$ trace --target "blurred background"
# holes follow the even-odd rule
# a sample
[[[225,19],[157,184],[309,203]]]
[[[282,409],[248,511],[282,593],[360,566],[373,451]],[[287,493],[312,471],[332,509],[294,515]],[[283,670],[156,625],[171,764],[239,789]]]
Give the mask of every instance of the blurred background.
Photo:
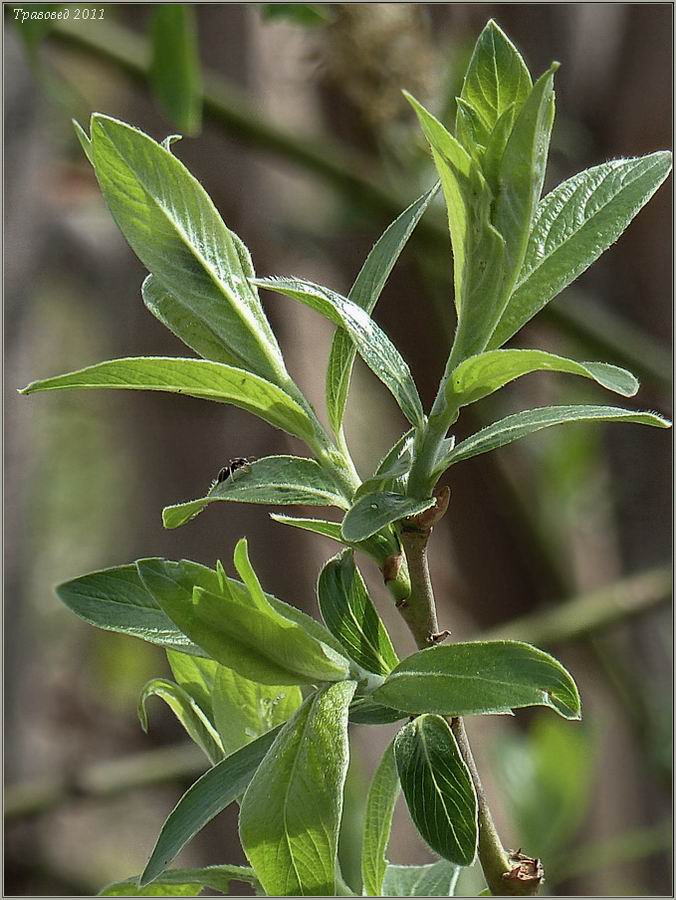
[[[5,885],[5,895],[86,895],[142,869],[164,818],[204,765],[163,703],[152,706],[150,734],[144,737],[136,718],[135,701],[146,679],[169,671],[160,649],[86,626],[56,601],[52,585],[85,572],[152,555],[229,563],[236,538],[247,534],[254,563],[268,591],[317,615],[314,586],[318,569],[336,548],[326,540],[275,524],[264,507],[217,505],[177,532],[162,529],[161,507],[200,495],[228,458],[288,451],[292,440],[240,411],[172,395],[100,392],[19,397],[15,390],[29,381],[122,355],[183,355],[185,348],[144,309],[139,293],[144,270],[113,224],[69,122],[97,110],[132,122],[158,139],[176,131],[194,131],[173,149],[203,183],[228,224],[251,247],[258,274],[299,274],[346,293],[372,243],[398,212],[433,182],[433,169],[401,87],[449,121],[472,45],[489,16],[508,32],[536,77],[557,58],[557,114],[546,190],[586,166],[671,146],[672,8],[670,4],[368,4],[322,5],[209,4],[192,6],[205,102],[200,126],[198,102],[178,112],[147,79],[153,30],[151,5],[105,4],[103,18],[63,22],[53,29],[21,27],[5,6]],[[566,723],[543,710],[467,723],[489,798],[505,844],[543,858],[551,895],[663,895],[671,892],[671,801],[670,434],[647,427],[576,425],[553,429],[452,469],[450,511],[435,533],[430,550],[442,626],[460,640],[487,633],[531,640],[553,651],[575,674],[584,701],[584,723]],[[626,365],[642,378],[636,406],[671,414],[672,182],[666,184],[611,250],[519,336],[519,344]],[[450,256],[441,206],[431,210],[394,271],[375,314],[410,363],[427,406],[444,365],[453,324]],[[292,372],[315,405],[323,409],[323,374],[333,328],[306,307],[268,295],[263,298]],[[346,429],[360,471],[366,476],[406,425],[381,384],[357,364]],[[549,403],[606,402],[598,388],[559,376],[524,378],[462,418],[460,437],[515,410]],[[357,883],[361,816],[368,780],[394,727],[355,728],[341,854],[345,876]],[[243,861],[232,807],[213,822],[177,861],[184,866]],[[395,863],[420,863],[431,859],[400,808],[388,856]],[[414,650],[373,567],[364,562],[364,574],[401,653]],[[484,887],[480,871],[468,870],[458,891],[472,896]]]

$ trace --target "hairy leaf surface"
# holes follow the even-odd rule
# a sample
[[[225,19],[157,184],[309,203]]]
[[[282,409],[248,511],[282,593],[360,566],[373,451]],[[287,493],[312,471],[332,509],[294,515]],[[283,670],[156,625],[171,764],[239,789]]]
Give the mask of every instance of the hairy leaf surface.
[[[368,793],[365,810],[361,860],[361,869],[364,895],[378,897],[383,896],[383,883],[388,865],[385,855],[390,835],[395,805],[400,791],[400,785],[394,753],[394,747],[391,743],[386,750],[373,777]]]

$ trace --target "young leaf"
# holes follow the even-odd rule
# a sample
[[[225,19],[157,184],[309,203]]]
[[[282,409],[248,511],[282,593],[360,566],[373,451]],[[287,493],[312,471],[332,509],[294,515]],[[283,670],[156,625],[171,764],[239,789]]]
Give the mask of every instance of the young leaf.
[[[554,115],[553,77],[559,63],[555,63],[536,83],[517,117],[501,158],[498,170],[499,188],[492,217],[492,222],[505,241],[505,276],[500,303],[499,315],[493,322],[493,329],[497,325],[519,274],[524,257],[534,214],[542,192]]]
[[[253,284],[295,299],[316,310],[338,326],[345,329],[365,363],[388,388],[411,424],[422,428],[424,416],[421,402],[409,368],[394,345],[363,308],[347,298],[329,289],[301,279],[275,277],[263,279],[254,279]]]
[[[175,528],[181,526],[200,513],[210,503],[217,501],[227,501],[282,505],[304,505],[335,506],[345,509],[349,507],[349,502],[342,494],[340,489],[328,473],[313,459],[289,456],[271,456],[252,462],[245,470],[239,471],[229,478],[213,486],[207,495],[198,499],[167,507],[163,511],[163,523],[166,528]]]
[[[347,715],[349,705],[356,686],[355,682],[344,682],[326,688],[309,697],[291,721],[282,728],[272,748],[247,788],[240,809],[240,837],[246,854],[267,894],[271,896],[335,895],[336,890],[337,848],[343,798],[343,789],[348,763]]]
[[[464,80],[460,98],[474,109],[488,132],[492,132],[501,115],[512,104],[519,112],[531,90],[531,77],[521,55],[492,18],[484,28],[476,42]]]
[[[320,574],[317,587],[318,600],[323,619],[331,632],[342,644],[351,658],[369,672],[385,676],[397,665],[398,660],[388,634],[372,602],[362,577],[354,562],[353,551],[347,550],[327,562]]]
[[[212,697],[215,682],[218,672],[222,667],[213,660],[191,656],[179,652],[168,650],[167,657],[169,665],[175,680],[192,699],[198,704],[200,708],[213,723],[214,720]]]
[[[290,388],[290,383],[277,342],[266,318],[256,292],[247,279],[253,275],[251,260],[241,241],[227,229],[210,199],[200,184],[174,155],[142,132],[114,119],[96,114],[92,116],[91,135],[96,175],[113,217],[134,251],[149,271],[190,310],[206,320],[230,356],[230,363],[261,376],[279,386]]]
[[[144,888],[139,887],[137,876],[109,885],[100,892],[99,896],[126,896],[133,897],[156,896],[197,896],[202,888],[210,888],[226,895],[230,893],[230,884],[234,881],[255,885],[256,881],[255,874],[250,867],[229,865],[223,865],[200,868],[167,870],[150,885]]]
[[[386,531],[378,533],[363,541],[354,543],[345,541],[342,535],[341,523],[312,518],[302,518],[273,513],[269,515],[274,521],[324,536],[344,545],[363,552],[370,556],[380,565],[389,557],[399,553],[399,548],[393,535]]]
[[[454,896],[455,887],[460,871],[459,867],[445,860],[441,860],[430,865],[412,866],[388,865],[384,878],[383,897],[449,897]]]
[[[180,851],[203,827],[244,792],[258,767],[272,745],[279,730],[275,729],[260,737],[224,759],[199,778],[182,797],[163,825],[148,863],[139,880],[139,885],[143,887],[153,881],[161,874]]]
[[[249,596],[252,603],[256,608],[265,613],[274,613],[271,606],[266,597],[259,580],[250,561],[248,551],[248,543],[245,537],[238,541],[234,551],[234,562],[237,572],[248,590]]]
[[[395,221],[391,223],[370,251],[347,297],[371,314],[392,270],[417,224],[439,189],[438,182],[402,212]],[[327,409],[331,425],[336,435],[341,430],[356,350],[346,331],[339,329],[334,336],[327,369],[326,388]]]
[[[183,4],[160,4],[153,11],[151,27],[152,57],[150,76],[154,93],[167,114],[176,125],[188,134],[198,133],[201,124],[202,88],[196,23],[193,7]]]
[[[434,498],[422,500],[390,492],[374,492],[363,496],[355,502],[344,518],[342,526],[342,534],[345,541],[356,542],[367,539],[389,524],[411,516],[416,515],[435,505]]]
[[[223,364],[205,360],[157,357],[141,357],[106,361],[69,373],[33,382],[19,392],[25,394],[53,390],[88,389],[120,389],[170,392],[237,406],[260,417],[274,426],[313,444],[315,429],[307,413],[281,389],[255,374]]]
[[[610,364],[589,362],[581,363],[540,350],[509,349],[488,351],[464,360],[453,372],[447,386],[448,397],[461,406],[471,404],[494,392],[515,379],[527,374],[540,371],[551,371],[572,374],[592,379],[605,388],[627,397],[635,395],[639,386],[635,377],[626,370]]]
[[[668,175],[671,169],[671,153],[660,151],[641,158],[613,160],[577,174],[557,187],[540,202],[535,215],[525,256],[515,289],[489,344],[490,348],[500,347],[551,300],[582,273],[607,249],[614,243]]]
[[[378,897],[383,896],[383,883],[387,868],[386,851],[389,840],[395,805],[401,789],[394,754],[393,744],[389,744],[374,775],[367,797],[364,821],[361,861],[361,870],[364,895]]]
[[[566,719],[581,719],[580,698],[573,678],[560,663],[548,654],[526,643],[514,641],[479,641],[432,647],[407,657],[371,695],[374,701],[413,714],[425,712],[451,716],[482,714],[509,713],[516,708],[537,705],[550,707]]]
[[[193,579],[180,568],[161,560],[138,560],[137,566],[144,583],[171,619],[214,659],[249,679],[271,685],[286,685],[344,680],[349,672],[349,665],[346,659],[305,631],[301,626],[273,610],[263,612],[252,605],[250,598],[243,601],[228,591],[215,593],[193,583]]]
[[[355,492],[354,499],[358,499],[366,494],[380,491],[393,492],[403,492],[405,485],[405,478],[410,470],[413,457],[414,431],[412,430],[403,435],[394,445],[381,461],[375,471],[372,477],[364,481]]]
[[[456,115],[456,138],[474,160],[480,163],[490,138],[490,133],[472,105],[460,97],[456,97],[457,110]]]
[[[613,421],[633,423],[665,428],[669,428],[671,423],[663,417],[657,414],[604,406],[578,405],[537,408],[517,413],[506,417],[484,428],[458,444],[443,458],[435,469],[435,473],[439,474],[456,463],[499,448],[539,430],[562,423],[591,421]]]
[[[129,635],[166,648],[197,656],[206,656],[205,651],[187,638],[163,611],[141,580],[134,564],[96,571],[60,584],[55,590],[58,597],[71,611],[90,624],[103,629]]]
[[[405,717],[405,714],[400,711],[389,708],[376,703],[368,696],[359,697],[354,700],[350,707],[349,722],[356,724],[375,725],[390,724],[398,721]]]
[[[225,756],[222,743],[212,723],[194,699],[178,685],[166,679],[154,678],[147,683],[140,694],[137,711],[144,732],[148,731],[147,701],[152,696],[157,696],[165,701],[191,738],[204,752],[213,766]]]
[[[75,133],[89,163],[93,166],[93,153],[89,136],[76,119],[71,119],[75,132]]]
[[[454,735],[446,721],[438,715],[422,715],[404,727],[395,738],[394,751],[399,778],[409,811],[418,831],[429,846],[445,859],[460,866],[470,866],[474,861],[478,843],[477,798],[471,776],[457,746]]]
[[[277,686],[257,683],[243,677],[233,670],[219,665],[212,696],[215,723],[226,755],[234,752],[260,735],[287,721],[301,704],[302,696],[298,686]]]

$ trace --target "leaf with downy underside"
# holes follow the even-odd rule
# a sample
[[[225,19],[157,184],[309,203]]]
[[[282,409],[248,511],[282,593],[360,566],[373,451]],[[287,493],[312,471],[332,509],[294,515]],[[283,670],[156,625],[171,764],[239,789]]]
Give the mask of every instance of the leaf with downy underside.
[[[553,298],[572,282],[614,243],[667,177],[671,169],[671,154],[667,151],[659,151],[644,157],[613,160],[579,173],[561,184],[540,201],[535,214],[525,256],[514,291],[489,344],[490,348],[499,347],[518,331]]]
[[[139,876],[134,876],[128,879],[109,885],[100,892],[98,896],[127,896],[131,897],[158,896],[197,896],[202,888],[209,888],[226,895],[230,893],[231,882],[235,881],[256,885],[255,873],[250,867],[230,865],[219,865],[200,868],[167,870],[152,883],[142,888],[138,884]]]
[[[443,858],[460,866],[469,866],[475,861],[478,839],[478,804],[473,782],[448,723],[440,715],[421,715],[402,729],[394,739],[394,751],[399,778],[409,811],[418,831],[428,845]]]
[[[540,350],[507,349],[488,351],[466,359],[454,370],[447,384],[446,391],[449,401],[460,406],[465,406],[481,399],[521,376],[536,372],[547,371],[578,375],[595,381],[603,387],[627,397],[635,395],[639,386],[637,379],[628,371],[610,364],[594,362],[579,362]]]
[[[293,517],[282,514],[271,513],[269,517],[276,522],[294,527],[320,535],[365,553],[371,557],[381,566],[388,557],[397,555],[400,551],[394,536],[385,532],[376,534],[364,541],[352,543],[344,540],[341,530],[341,523],[312,518]]]
[[[421,866],[395,865],[388,865],[385,875],[383,889],[383,897],[447,897],[454,896],[455,887],[460,871],[460,867],[445,860],[440,860],[435,863]]]
[[[187,4],[160,4],[153,11],[151,25],[152,59],[150,73],[151,84],[158,101],[174,124],[188,134],[198,133],[201,123],[202,101],[201,73],[194,8]]]
[[[171,650],[198,656],[206,656],[205,651],[187,638],[164,612],[142,582],[134,564],[100,570],[68,581],[56,586],[56,594],[69,609],[86,622],[97,627],[135,637]]]
[[[147,734],[148,724],[147,703],[150,697],[157,696],[165,701],[193,741],[203,750],[212,765],[220,761],[224,755],[222,743],[212,722],[193,698],[181,687],[168,679],[154,678],[145,685],[140,695],[137,709],[142,728]]]
[[[458,323],[454,345],[454,353],[461,358],[483,350],[499,319],[504,305],[503,296],[505,241],[491,222],[493,195],[478,165],[444,126],[411,96],[405,94],[415,111],[422,129],[431,147],[434,161],[441,181],[447,208],[454,263],[455,306],[458,312]]]
[[[354,682],[343,682],[326,688],[309,697],[291,721],[282,728],[270,752],[252,779],[241,803],[239,829],[242,846],[268,896],[334,896],[336,892],[338,839],[349,754],[347,728],[348,709],[356,686]]]
[[[392,342],[361,306],[336,292],[303,279],[272,277],[264,279],[253,279],[253,283],[268,290],[277,292],[297,300],[315,310],[346,331],[364,362],[391,392],[403,413],[413,426],[422,427],[425,419],[419,395],[409,368]]]
[[[91,135],[95,172],[105,199],[118,226],[136,254],[149,271],[190,310],[206,320],[230,356],[231,364],[257,374],[279,386],[288,387],[290,383],[278,345],[263,310],[255,288],[249,282],[253,269],[248,252],[240,240],[227,229],[211,200],[200,184],[171,152],[140,131],[114,119],[96,114],[91,119]]]
[[[218,814],[243,794],[257,769],[272,745],[278,733],[279,728],[265,734],[224,759],[199,778],[182,797],[163,825],[148,863],[139,880],[140,886],[147,885],[156,879],[190,840]]]
[[[633,423],[663,428],[671,428],[671,422],[656,413],[628,410],[614,407],[586,405],[544,407],[523,411],[506,417],[482,429],[454,446],[435,468],[435,475],[439,475],[450,466],[483,453],[490,452],[540,430],[559,424],[581,422],[600,421]]]
[[[214,721],[226,755],[234,752],[257,737],[286,722],[301,704],[302,696],[299,686],[287,686],[262,684],[246,679],[233,670],[219,664],[212,695]]]
[[[439,189],[438,182],[409,206],[388,227],[370,251],[347,297],[371,314],[389,276],[417,224]],[[337,435],[341,431],[356,351],[351,339],[344,330],[339,329],[334,336],[327,368],[326,387],[327,410],[332,428]]]
[[[372,701],[369,695],[365,695],[355,699],[351,705],[349,719],[351,723],[366,725],[384,725],[399,721],[405,717],[405,714],[400,711],[383,706]]]
[[[115,389],[161,391],[234,405],[254,414],[276,427],[309,443],[313,442],[315,429],[306,411],[276,385],[250,372],[220,363],[206,360],[157,357],[137,357],[106,361],[76,371],[30,383],[19,392],[25,394],[54,390],[91,389]]]
[[[374,701],[412,714],[429,713],[451,716],[511,713],[513,709],[531,706],[548,706],[564,718],[581,719],[580,695],[572,677],[558,661],[548,654],[526,643],[515,641],[477,641],[428,648],[409,656],[392,671],[383,684],[371,694]]]
[[[383,896],[383,883],[387,868],[387,860],[385,856],[390,835],[395,805],[400,792],[400,784],[394,755],[393,742],[386,749],[373,777],[367,796],[364,818],[361,859],[361,870],[364,895],[378,897]]]
[[[531,92],[532,82],[529,72],[519,52],[492,18],[486,25],[477,40],[465,75],[460,98],[473,108],[487,131],[492,132],[505,109],[514,104],[517,114]]]
[[[499,187],[492,215],[492,223],[505,240],[505,274],[499,311],[501,316],[519,274],[524,257],[535,211],[541,195],[547,162],[550,138],[554,117],[554,102],[553,79],[559,63],[553,63],[550,69],[538,79],[515,121],[510,135],[500,159],[497,179]],[[493,329],[498,323],[497,317],[493,323]]]
[[[204,497],[167,507],[163,511],[163,524],[169,529],[181,526],[203,511],[208,504],[218,501],[226,501],[275,505],[297,505],[334,506],[344,509],[349,508],[349,501],[328,473],[313,459],[290,456],[271,456],[254,461],[245,468],[237,471],[229,478],[214,485]]]
[[[326,563],[319,576],[317,587],[318,602],[323,619],[331,633],[341,642],[350,657],[369,672],[386,676],[399,662],[388,634],[370,597],[363,579],[354,562],[353,551],[346,550]]]
[[[345,516],[342,526],[342,533],[345,540],[353,542],[361,541],[370,537],[387,525],[405,518],[418,514],[435,505],[435,498],[420,500],[400,494],[391,492],[373,492],[363,496],[354,503]]]
[[[251,680],[270,685],[288,685],[343,680],[349,675],[350,666],[345,657],[306,631],[302,626],[273,609],[264,612],[254,606],[247,591],[244,598],[232,594],[227,582],[210,590],[197,583],[194,573],[181,565],[155,559],[138,560],[137,566],[144,583],[170,618],[215,660]]]

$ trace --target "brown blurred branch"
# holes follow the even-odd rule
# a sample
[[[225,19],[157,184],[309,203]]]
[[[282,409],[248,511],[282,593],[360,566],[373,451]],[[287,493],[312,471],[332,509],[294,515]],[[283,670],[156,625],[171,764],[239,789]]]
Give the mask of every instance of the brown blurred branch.
[[[284,158],[319,176],[362,209],[392,219],[409,202],[390,188],[381,186],[372,180],[370,165],[364,158],[328,142],[305,137],[299,138],[260,115],[251,100],[208,70],[204,75],[204,111],[207,118],[223,127],[230,136],[236,136],[251,145]],[[614,361],[629,364],[639,374],[652,380],[662,387],[670,384],[671,367],[662,347],[648,335],[639,333],[636,327],[612,312],[586,305],[584,317],[577,310],[551,304],[543,310],[543,316],[563,330],[611,357]],[[66,20],[57,23],[50,36],[63,45],[73,47],[117,67],[133,78],[146,84],[151,50],[146,40],[127,28],[108,22],[85,23]],[[443,251],[448,252],[448,236],[445,227],[428,219],[418,224],[416,237]],[[625,339],[628,333],[633,336],[629,345]]]

